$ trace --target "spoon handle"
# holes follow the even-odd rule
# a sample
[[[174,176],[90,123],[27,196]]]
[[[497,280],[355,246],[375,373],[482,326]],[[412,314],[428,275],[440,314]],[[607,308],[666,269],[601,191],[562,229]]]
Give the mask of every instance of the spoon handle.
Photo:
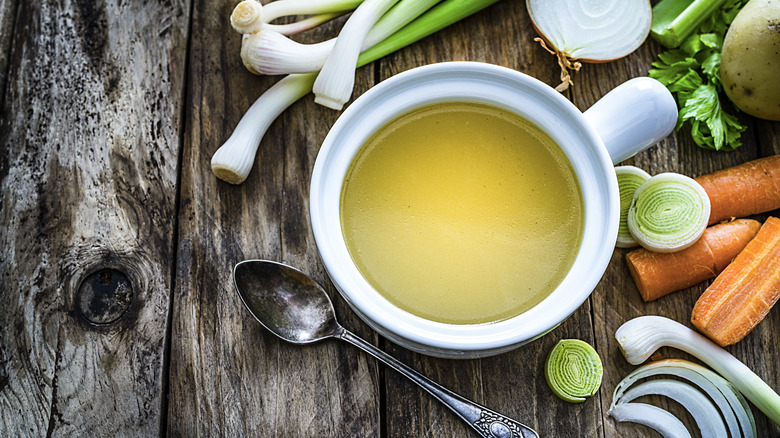
[[[451,409],[474,429],[480,436],[488,438],[538,438],[538,434],[532,429],[518,422],[464,398],[443,387],[381,350],[345,329],[335,335],[335,336],[358,347],[419,385]]]

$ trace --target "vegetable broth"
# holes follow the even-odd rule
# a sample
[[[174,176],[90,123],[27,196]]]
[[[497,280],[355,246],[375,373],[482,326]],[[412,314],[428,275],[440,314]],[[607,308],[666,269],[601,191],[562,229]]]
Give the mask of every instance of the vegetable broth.
[[[582,199],[576,177],[564,154],[549,136],[526,120],[506,110],[482,104],[453,102],[430,105],[400,116],[376,132],[359,151],[347,173],[341,192],[341,223],[347,248],[359,271],[374,288],[395,305],[411,313],[430,320],[455,324],[476,324],[500,321],[523,313],[546,298],[563,279],[573,263],[581,240],[583,221]]]

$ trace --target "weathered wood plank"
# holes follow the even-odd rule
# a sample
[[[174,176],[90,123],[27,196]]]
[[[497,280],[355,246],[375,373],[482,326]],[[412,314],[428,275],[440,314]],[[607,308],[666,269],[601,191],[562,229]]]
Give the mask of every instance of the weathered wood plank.
[[[0,227],[2,298],[4,311],[0,313],[0,436],[84,435],[109,436],[158,434],[163,417],[164,349],[172,270],[175,202],[188,15],[185,2],[65,1],[20,2],[0,134],[0,178],[2,182]]]
[[[2,107],[5,91],[7,79],[8,67],[11,49],[11,44],[13,28],[17,10],[17,0],[0,0],[0,107]]]
[[[216,179],[208,166],[212,153],[226,140],[252,101],[279,78],[253,76],[245,70],[239,57],[240,36],[230,30],[228,18],[235,1],[216,2],[196,2],[190,56],[190,97],[183,163],[177,279],[174,296],[168,432],[173,436],[214,435],[341,437],[379,436],[379,398],[377,365],[365,355],[336,341],[303,347],[286,344],[262,328],[243,307],[232,285],[232,267],[239,261],[250,258],[263,258],[286,262],[305,271],[326,287],[334,298],[340,322],[371,340],[371,334],[336,296],[317,257],[308,217],[308,192],[311,170],[320,144],[338,114],[314,104],[311,95],[291,107],[272,126],[261,143],[256,164],[246,183],[234,187]],[[369,87],[374,79],[371,67],[358,72],[356,95]],[[303,37],[312,40],[334,34],[341,24],[336,22]]]

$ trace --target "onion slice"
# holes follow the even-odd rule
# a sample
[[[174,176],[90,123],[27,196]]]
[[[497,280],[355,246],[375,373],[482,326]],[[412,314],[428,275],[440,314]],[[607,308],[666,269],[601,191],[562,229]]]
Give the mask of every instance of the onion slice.
[[[677,417],[665,410],[656,406],[643,403],[626,403],[613,407],[608,411],[608,415],[612,416],[617,422],[632,422],[645,425],[657,431],[665,438],[690,438],[691,436],[687,429]]]
[[[562,83],[557,89],[562,92],[572,84],[568,70],[579,70],[579,64],[575,61],[596,62],[605,62],[621,58],[631,53],[641,45],[649,34],[652,21],[652,10],[649,0],[526,0],[527,9],[534,26],[552,53],[556,54],[562,69],[561,75]]]
[[[642,379],[659,376],[674,376],[694,385],[704,392],[718,407],[721,415],[727,426],[731,437],[756,438],[756,429],[754,417],[744,397],[731,383],[715,372],[701,365],[682,359],[665,359],[650,363],[638,368],[621,380],[615,388],[611,408],[625,401],[624,394],[633,384]]]
[[[669,379],[656,379],[639,384],[625,392],[618,404],[627,403],[646,395],[660,395],[668,397],[682,405],[693,417],[700,431],[702,438],[715,438],[727,436],[727,431],[720,413],[713,403],[702,393],[689,384]]]

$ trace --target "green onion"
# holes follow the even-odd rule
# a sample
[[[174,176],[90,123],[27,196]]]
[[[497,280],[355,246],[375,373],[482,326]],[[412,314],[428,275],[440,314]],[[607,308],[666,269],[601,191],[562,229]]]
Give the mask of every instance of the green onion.
[[[687,248],[697,241],[706,228],[710,213],[710,198],[698,182],[684,175],[673,173],[663,173],[646,180],[636,191],[627,218],[628,229],[635,240],[648,250],[659,252],[674,252]]]
[[[565,401],[573,403],[580,403],[596,393],[601,383],[603,372],[602,363],[596,351],[586,342],[574,339],[566,339],[558,342],[549,354],[545,363],[545,376],[548,384],[555,395]]]
[[[366,36],[372,27],[398,0],[365,0],[352,14],[343,27],[314,84],[313,89],[315,96],[315,102],[332,109],[341,110],[346,102],[350,99],[354,87],[355,71],[358,58]]]
[[[231,25],[240,34],[252,34],[264,29],[271,28],[288,35],[312,28],[358,7],[363,0],[277,0],[264,5],[255,0],[243,0],[235,7],[230,18]],[[269,24],[275,19],[291,15],[312,15],[312,16],[294,23],[282,25]]]
[[[243,42],[241,55],[242,59],[249,70],[259,74],[266,74],[271,75],[315,72],[320,70],[333,49],[336,38],[312,44],[302,44],[287,38],[279,32],[272,29],[268,25],[261,31],[247,37]],[[369,48],[384,40],[414,20],[436,4],[440,0],[401,0],[374,25],[366,36],[362,46],[364,50]]]
[[[650,175],[643,170],[633,166],[617,166],[615,170],[618,182],[620,197],[620,221],[616,246],[622,248],[627,248],[637,246],[638,244],[629,231],[627,221],[628,212],[633,200],[634,194],[639,186],[649,179]]]
[[[636,365],[645,361],[658,349],[665,346],[676,348],[691,354],[711,367],[732,384],[771,420],[780,426],[780,396],[772,388],[745,365],[728,352],[700,334],[681,324],[667,318],[656,316],[641,316],[626,322],[617,330],[615,336],[620,348],[628,362]]]
[[[653,7],[652,13],[651,37],[667,48],[675,48],[680,46],[688,37],[692,35],[707,18],[724,4],[726,0],[663,0]]]
[[[218,178],[233,184],[242,183],[247,177],[252,168],[260,141],[270,125],[282,112],[296,101],[311,92],[317,73],[288,75],[259,97],[242,118],[229,139],[213,154],[211,162],[212,170]],[[357,67],[365,65],[417,41],[497,2],[499,0],[445,0],[380,43],[365,51],[358,58]]]

